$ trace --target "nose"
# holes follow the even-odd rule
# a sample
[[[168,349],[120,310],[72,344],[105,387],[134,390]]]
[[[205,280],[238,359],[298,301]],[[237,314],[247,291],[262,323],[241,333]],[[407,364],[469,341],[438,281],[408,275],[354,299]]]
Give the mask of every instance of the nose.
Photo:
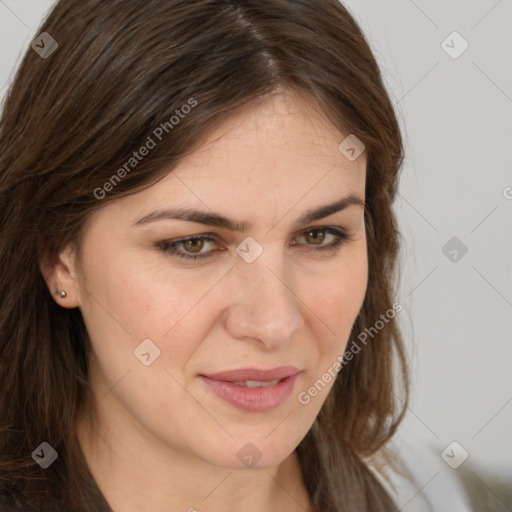
[[[303,317],[299,308],[300,300],[292,289],[291,270],[287,271],[282,261],[275,263],[266,258],[261,257],[250,265],[240,260],[232,277],[235,281],[232,288],[236,290],[231,299],[230,305],[225,312],[225,328],[231,336],[237,339],[252,340],[269,348],[277,348],[287,344],[304,324]]]

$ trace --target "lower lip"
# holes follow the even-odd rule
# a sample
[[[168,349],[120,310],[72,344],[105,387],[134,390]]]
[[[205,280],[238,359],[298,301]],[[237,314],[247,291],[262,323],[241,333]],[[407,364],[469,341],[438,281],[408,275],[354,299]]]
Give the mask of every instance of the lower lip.
[[[276,384],[271,386],[267,386],[249,387],[236,385],[231,382],[215,380],[201,375],[202,380],[212,389],[215,394],[233,406],[245,411],[258,412],[269,410],[278,407],[289,397],[293,390],[299,373],[285,378]]]

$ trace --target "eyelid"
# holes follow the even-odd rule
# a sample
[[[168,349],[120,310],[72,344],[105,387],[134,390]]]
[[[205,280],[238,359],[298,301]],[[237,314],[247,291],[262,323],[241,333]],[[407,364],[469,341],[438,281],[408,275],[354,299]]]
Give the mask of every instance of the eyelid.
[[[320,225],[316,226],[309,226],[298,231],[297,231],[295,235],[301,235],[310,231],[322,230],[334,232],[338,234],[348,234],[347,230],[339,226],[331,225]]]

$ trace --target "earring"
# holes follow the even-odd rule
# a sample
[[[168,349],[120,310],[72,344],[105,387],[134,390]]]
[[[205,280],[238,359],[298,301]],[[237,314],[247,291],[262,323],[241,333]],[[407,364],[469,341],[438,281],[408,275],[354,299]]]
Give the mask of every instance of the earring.
[[[62,298],[64,298],[68,295],[67,294],[65,291],[61,290],[62,291],[58,290],[55,290],[54,293]]]

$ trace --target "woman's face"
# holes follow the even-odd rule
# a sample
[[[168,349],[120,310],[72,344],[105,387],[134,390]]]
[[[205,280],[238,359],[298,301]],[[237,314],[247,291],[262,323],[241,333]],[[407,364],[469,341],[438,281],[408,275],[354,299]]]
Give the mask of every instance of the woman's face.
[[[364,153],[352,162],[337,148],[348,134],[340,134],[311,107],[292,95],[278,94],[261,106],[248,109],[225,122],[199,149],[185,159],[161,181],[143,191],[108,204],[89,218],[78,260],[70,253],[67,265],[71,280],[59,283],[69,296],[59,302],[68,307],[80,307],[92,344],[90,381],[98,401],[95,411],[110,443],[129,441],[164,458],[170,455],[198,459],[213,465],[232,468],[276,466],[292,452],[310,428],[334,381],[321,377],[335,366],[347,343],[351,328],[361,307],[367,284],[367,257],[363,208],[356,200],[364,201],[366,161]],[[322,382],[307,401],[298,399],[320,378]]]

